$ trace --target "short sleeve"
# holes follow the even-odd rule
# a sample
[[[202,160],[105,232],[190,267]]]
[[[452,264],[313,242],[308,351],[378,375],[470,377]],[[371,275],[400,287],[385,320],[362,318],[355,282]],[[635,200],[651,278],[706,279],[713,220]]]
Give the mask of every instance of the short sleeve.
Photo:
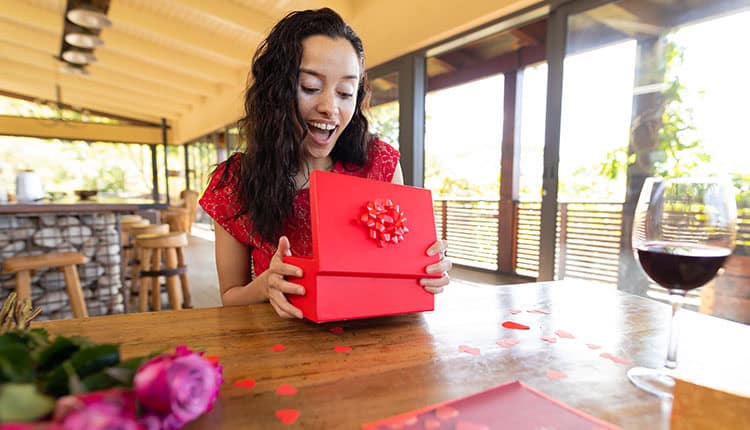
[[[212,174],[208,185],[199,201],[200,207],[218,224],[239,241],[244,244],[251,245],[251,239],[248,215],[241,212],[241,208],[234,185],[234,174],[239,159],[237,155],[233,155],[230,159],[219,164]]]
[[[366,173],[366,178],[388,182],[392,182],[400,157],[399,151],[384,141],[376,138],[369,147],[368,156],[368,160],[364,169]]]

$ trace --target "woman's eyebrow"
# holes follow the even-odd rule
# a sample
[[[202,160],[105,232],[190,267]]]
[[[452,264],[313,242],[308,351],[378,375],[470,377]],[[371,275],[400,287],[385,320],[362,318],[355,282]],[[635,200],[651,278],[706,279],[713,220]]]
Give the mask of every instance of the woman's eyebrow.
[[[299,70],[301,74],[302,73],[308,74],[322,79],[325,77],[323,74],[314,70],[305,68],[300,68]],[[347,75],[342,77],[343,78],[341,79],[358,81],[359,79],[360,78],[356,75]]]

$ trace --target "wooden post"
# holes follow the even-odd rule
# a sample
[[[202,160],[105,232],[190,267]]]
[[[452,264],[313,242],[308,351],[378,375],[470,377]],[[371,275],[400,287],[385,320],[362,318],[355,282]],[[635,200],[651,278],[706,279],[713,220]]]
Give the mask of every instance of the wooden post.
[[[564,279],[566,271],[567,249],[567,215],[568,203],[560,203],[560,229],[559,244],[558,267],[557,265],[558,273],[558,279]]]
[[[504,107],[503,132],[501,154],[500,199],[498,210],[498,231],[497,236],[498,255],[497,259],[498,271],[504,273],[514,273],[514,264],[515,233],[513,204],[518,198],[519,181],[520,145],[519,133],[521,116],[519,111],[520,105],[517,101],[521,95],[522,78],[523,72],[519,70],[514,70],[504,74]]]
[[[658,91],[634,95],[631,124],[631,136],[628,150],[629,156],[635,155],[635,163],[628,166],[626,196],[622,216],[618,284],[618,289],[634,294],[645,295],[649,283],[635,259],[631,250],[632,223],[636,205],[645,178],[653,174],[654,163],[652,154],[658,147],[659,138],[658,133],[662,125],[663,95]],[[663,48],[661,40],[656,37],[638,41],[635,77],[635,86],[640,87],[664,82]]]

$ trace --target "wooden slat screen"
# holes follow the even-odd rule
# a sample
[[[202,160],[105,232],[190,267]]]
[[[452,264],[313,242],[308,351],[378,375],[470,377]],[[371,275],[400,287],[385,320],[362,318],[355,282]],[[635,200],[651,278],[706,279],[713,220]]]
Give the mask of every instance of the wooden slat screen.
[[[445,239],[450,243],[448,253],[454,263],[469,266],[492,270],[497,270],[498,234],[498,200],[434,200],[434,207],[438,237]]]
[[[516,206],[518,213],[518,228],[516,234],[517,247],[516,258],[516,274],[534,277],[538,277],[539,263],[540,239],[541,209],[541,203],[537,202],[518,202]]]

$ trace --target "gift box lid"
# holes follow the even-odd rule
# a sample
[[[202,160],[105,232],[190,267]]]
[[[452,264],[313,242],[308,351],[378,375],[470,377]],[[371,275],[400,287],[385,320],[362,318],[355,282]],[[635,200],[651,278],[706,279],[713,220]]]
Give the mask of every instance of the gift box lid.
[[[431,192],[425,189],[401,185],[330,172],[314,171],[310,179],[311,222],[313,246],[313,255],[319,262],[319,273],[382,277],[414,278],[437,277],[441,275],[425,275],[425,268],[439,260],[439,255],[427,256],[426,251],[436,240],[436,233]]]

